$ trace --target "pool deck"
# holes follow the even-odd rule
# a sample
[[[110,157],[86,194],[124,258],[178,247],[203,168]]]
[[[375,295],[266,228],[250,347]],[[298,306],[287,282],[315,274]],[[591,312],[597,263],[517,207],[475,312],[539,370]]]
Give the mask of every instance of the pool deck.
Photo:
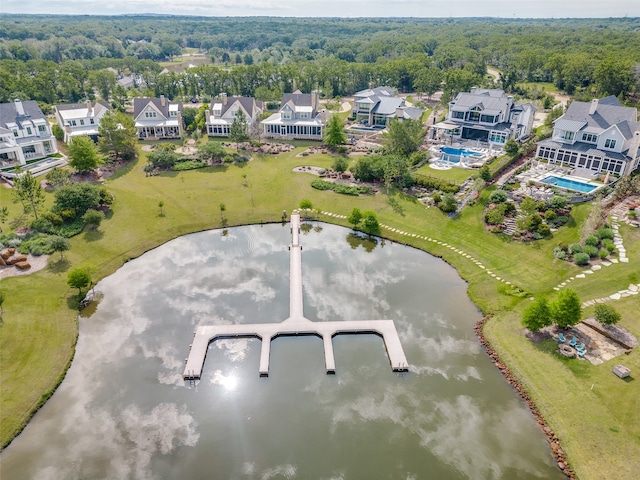
[[[393,371],[408,371],[408,364],[393,320],[371,320],[314,322],[304,317],[303,306],[301,246],[299,242],[300,220],[299,214],[291,214],[291,227],[292,241],[289,247],[290,255],[290,316],[280,323],[245,324],[227,325],[207,325],[197,327],[184,370],[183,377],[188,380],[201,378],[207,351],[210,343],[221,338],[256,337],[262,340],[259,370],[260,376],[268,376],[269,371],[271,340],[280,336],[314,335],[323,339],[326,373],[335,373],[335,362],[332,343],[332,337],[341,334],[375,334],[382,337]]]

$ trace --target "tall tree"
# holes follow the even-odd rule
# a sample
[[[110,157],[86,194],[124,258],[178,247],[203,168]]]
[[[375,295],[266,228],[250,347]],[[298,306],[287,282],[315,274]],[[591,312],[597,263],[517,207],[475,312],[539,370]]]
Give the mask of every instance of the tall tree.
[[[521,322],[526,328],[532,332],[537,332],[543,327],[551,325],[551,314],[548,302],[543,298],[539,298],[532,303],[524,310]]]
[[[580,321],[582,310],[580,300],[576,291],[571,289],[564,289],[559,292],[557,297],[550,305],[551,316],[554,322],[561,327],[568,327],[576,324]]]
[[[104,101],[108,101],[114,88],[116,85],[116,79],[115,74],[111,71],[105,69],[103,70],[94,70],[89,73],[89,85],[98,92]]]
[[[60,259],[63,260],[63,252],[69,250],[70,246],[69,241],[64,237],[60,236],[56,236],[51,239],[49,244],[51,248],[54,252],[60,252]]]
[[[14,177],[13,192],[15,200],[21,202],[25,213],[29,214],[29,213],[33,214],[36,220],[38,219],[38,213],[45,201],[44,193],[39,181],[32,176],[31,172],[26,172]]]
[[[98,148],[103,155],[111,156],[116,160],[129,160],[135,157],[136,141],[137,131],[133,119],[129,116],[121,112],[108,112],[102,117],[98,131],[99,135]]]
[[[388,153],[407,156],[416,151],[421,144],[426,131],[419,120],[406,119],[401,121],[397,119],[392,119],[388,126],[388,130],[384,135],[387,140],[384,148]]]
[[[344,129],[344,123],[342,119],[337,115],[332,115],[327,123],[325,137],[324,141],[327,146],[334,147],[346,143],[346,137]]]
[[[354,230],[355,230],[362,220],[363,215],[359,208],[353,208],[350,214],[347,219],[348,222],[352,225]]]
[[[97,147],[91,138],[87,136],[75,136],[68,146],[70,159],[69,164],[79,172],[86,172],[94,169],[98,166],[103,163],[103,159],[99,154]]]
[[[88,287],[91,283],[91,276],[86,268],[77,268],[68,273],[67,283],[70,287],[78,289],[78,296],[80,297],[82,293],[82,289]]]
[[[236,144],[236,150],[239,151],[239,143],[245,142],[249,140],[248,129],[246,118],[242,109],[238,109],[235,115],[232,123],[229,128],[229,139]]]
[[[380,233],[380,228],[378,220],[375,212],[371,211],[364,211],[363,214],[363,227],[364,231],[370,235],[374,235]]]

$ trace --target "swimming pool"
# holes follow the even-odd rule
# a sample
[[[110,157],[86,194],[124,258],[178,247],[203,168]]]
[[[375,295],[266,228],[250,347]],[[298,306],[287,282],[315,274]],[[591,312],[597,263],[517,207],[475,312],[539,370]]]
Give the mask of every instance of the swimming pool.
[[[598,188],[598,186],[596,185],[560,177],[552,176],[548,176],[541,180],[541,182],[547,184],[556,186],[567,189],[581,192],[588,193]]]
[[[451,163],[459,163],[462,158],[477,160],[481,159],[484,155],[481,153],[463,148],[447,147],[441,147],[440,150],[442,154],[442,160],[447,161]]]

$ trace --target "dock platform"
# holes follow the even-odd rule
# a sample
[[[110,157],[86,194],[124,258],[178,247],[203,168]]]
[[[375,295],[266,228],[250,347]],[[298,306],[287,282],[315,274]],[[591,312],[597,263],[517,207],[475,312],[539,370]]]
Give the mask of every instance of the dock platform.
[[[262,340],[259,370],[260,376],[268,376],[271,342],[275,337],[284,336],[315,335],[323,339],[326,372],[330,374],[336,371],[332,340],[334,336],[342,334],[375,334],[382,337],[393,371],[407,371],[409,366],[393,320],[370,320],[314,322],[304,317],[303,306],[301,246],[299,242],[300,216],[292,213],[291,220],[292,243],[289,247],[290,255],[290,316],[280,323],[221,325],[206,325],[197,327],[183,374],[184,379],[191,380],[201,378],[207,351],[209,344],[217,339],[226,338],[255,337]]]

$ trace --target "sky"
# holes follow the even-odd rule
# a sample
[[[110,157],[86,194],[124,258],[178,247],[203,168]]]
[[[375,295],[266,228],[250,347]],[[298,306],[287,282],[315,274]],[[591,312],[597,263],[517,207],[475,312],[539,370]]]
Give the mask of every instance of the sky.
[[[0,0],[0,13],[116,15],[138,13],[216,16],[270,16],[293,17],[490,17],[513,18],[565,18],[640,17],[640,2],[636,0],[488,0],[108,0]]]

